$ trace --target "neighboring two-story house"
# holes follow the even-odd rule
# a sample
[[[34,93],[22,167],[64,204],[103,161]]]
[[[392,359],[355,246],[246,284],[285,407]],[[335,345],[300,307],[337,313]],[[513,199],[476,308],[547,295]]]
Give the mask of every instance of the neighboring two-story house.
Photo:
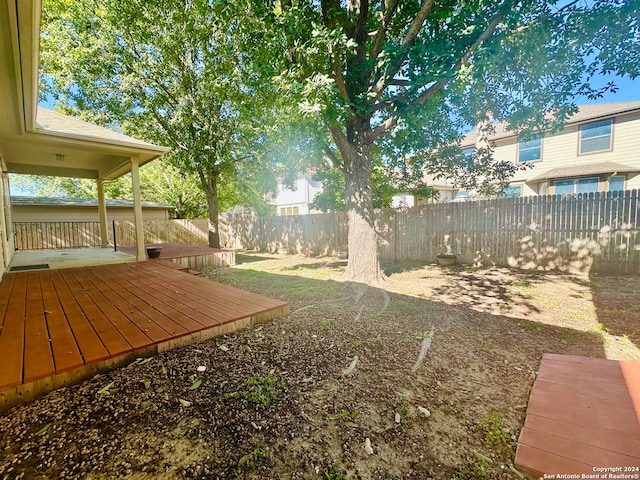
[[[640,188],[640,101],[581,105],[579,111],[570,118],[561,132],[548,133],[529,141],[521,141],[515,133],[506,130],[505,124],[497,124],[494,134],[488,139],[494,143],[494,156],[496,160],[513,162],[533,167],[519,170],[515,175],[505,191],[507,196],[521,196],[599,192]],[[471,131],[464,139],[461,145],[462,151],[477,148],[482,140],[476,131]]]
[[[271,203],[276,206],[276,214],[279,216],[292,215],[305,215],[313,212],[310,205],[316,195],[323,190],[321,182],[314,180],[312,174],[306,174],[298,177],[295,182],[293,190],[286,186],[281,182],[278,182],[277,192],[276,197],[272,199]]]

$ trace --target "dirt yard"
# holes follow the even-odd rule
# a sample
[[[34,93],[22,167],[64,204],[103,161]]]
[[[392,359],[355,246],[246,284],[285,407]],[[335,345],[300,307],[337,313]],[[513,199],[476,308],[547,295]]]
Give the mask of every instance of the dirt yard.
[[[207,272],[208,278],[291,302],[291,315],[268,324],[149,358],[17,408],[0,418],[0,478],[171,479],[175,478],[324,479],[496,479],[519,478],[512,469],[517,439],[524,420],[528,396],[544,351],[604,358],[640,360],[640,296],[637,277],[580,277],[558,274],[528,274],[500,269],[443,269],[432,265],[396,264],[385,265],[388,280],[382,289],[342,282],[343,261],[257,254],[239,256],[239,267]]]

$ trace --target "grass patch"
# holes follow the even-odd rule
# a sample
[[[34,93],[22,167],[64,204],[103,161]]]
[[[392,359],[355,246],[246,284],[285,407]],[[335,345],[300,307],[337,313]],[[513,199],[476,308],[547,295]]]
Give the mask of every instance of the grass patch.
[[[344,408],[341,412],[327,416],[329,420],[336,421],[340,428],[345,429],[348,427],[354,428],[358,426],[354,421],[359,417],[361,413],[356,410],[352,412]]]
[[[328,467],[323,471],[323,480],[346,480],[347,476],[337,467],[332,465]]]
[[[486,441],[499,446],[503,446],[510,458],[513,458],[515,454],[514,443],[511,437],[505,428],[501,418],[497,412],[493,412],[490,416],[480,419],[477,425],[478,429],[484,432]]]
[[[518,323],[520,328],[526,331],[531,332],[541,332],[545,329],[545,325],[540,323],[528,320],[523,320]]]
[[[255,403],[261,404],[266,407],[270,406],[279,396],[281,392],[285,389],[285,385],[284,381],[272,375],[264,376],[258,375],[254,375],[242,384],[241,389],[236,392],[225,394],[226,397],[237,398],[244,398]]]

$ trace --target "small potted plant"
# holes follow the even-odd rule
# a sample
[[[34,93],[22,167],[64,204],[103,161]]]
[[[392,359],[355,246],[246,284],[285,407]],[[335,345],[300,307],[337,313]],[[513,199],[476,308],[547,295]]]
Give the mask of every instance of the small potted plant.
[[[161,253],[162,247],[156,247],[158,246],[154,247],[147,247],[146,250],[148,258],[153,259],[153,258],[157,258],[159,257]]]
[[[436,261],[438,265],[443,266],[451,266],[456,264],[457,258],[456,254],[452,253],[451,248],[451,242],[450,235],[444,235],[444,241],[445,253],[441,253],[436,255]]]

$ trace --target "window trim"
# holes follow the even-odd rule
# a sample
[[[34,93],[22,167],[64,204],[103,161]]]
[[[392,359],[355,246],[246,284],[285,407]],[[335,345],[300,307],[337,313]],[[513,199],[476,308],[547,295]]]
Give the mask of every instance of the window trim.
[[[579,126],[578,137],[578,156],[587,155],[605,152],[609,152],[613,150],[613,141],[615,118],[609,118],[607,119],[603,119],[597,120],[582,124]],[[610,126],[609,139],[609,147],[606,149],[597,150],[585,152],[582,151],[583,136],[582,135],[585,127],[599,123],[603,123],[608,122]],[[588,137],[588,139],[599,138],[605,137],[605,135],[602,135],[594,137]]]
[[[534,148],[538,148],[540,153],[538,159],[528,160],[520,160],[520,154],[522,150],[521,145],[524,141],[518,138],[516,156],[517,162],[518,164],[525,163],[530,163],[541,162],[543,159],[543,146],[544,142],[543,141],[544,135],[541,135],[537,138],[532,138],[528,141],[539,140],[540,144],[539,147],[530,148],[524,149],[525,151],[529,150],[533,150]]]

